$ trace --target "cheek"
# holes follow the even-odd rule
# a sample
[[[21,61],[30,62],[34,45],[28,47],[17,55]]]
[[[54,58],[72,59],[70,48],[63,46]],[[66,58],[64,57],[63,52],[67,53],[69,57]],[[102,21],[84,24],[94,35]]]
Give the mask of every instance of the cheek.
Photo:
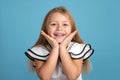
[[[71,32],[71,28],[66,30],[68,36]]]
[[[47,34],[52,37],[53,35],[54,30],[53,29],[49,29],[49,27],[47,30]]]

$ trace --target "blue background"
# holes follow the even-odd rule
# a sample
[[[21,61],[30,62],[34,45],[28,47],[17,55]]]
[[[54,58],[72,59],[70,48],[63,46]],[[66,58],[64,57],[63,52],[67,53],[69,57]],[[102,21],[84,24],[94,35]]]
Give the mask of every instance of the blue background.
[[[120,78],[120,46],[119,48],[120,42],[120,0],[0,0],[0,79],[3,80],[39,80],[36,74],[31,72],[28,67],[27,58],[24,54],[25,51],[29,48],[37,41],[39,34],[40,30],[44,17],[48,11],[55,7],[63,5],[64,6],[72,13],[76,22],[79,32],[81,36],[86,42],[91,44],[95,51],[94,55],[90,58],[92,63],[93,67],[92,71],[88,74],[83,76],[83,80],[119,80]]]

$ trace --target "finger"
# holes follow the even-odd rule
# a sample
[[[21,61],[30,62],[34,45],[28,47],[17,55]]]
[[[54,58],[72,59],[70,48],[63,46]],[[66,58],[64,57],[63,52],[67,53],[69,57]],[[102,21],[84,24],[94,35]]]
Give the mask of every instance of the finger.
[[[75,30],[74,33],[73,31],[71,35],[74,36],[75,36],[75,34],[79,31]]]
[[[69,37],[71,40],[73,38],[78,31],[76,30],[70,34]]]
[[[76,30],[70,34],[64,41],[65,42],[69,43],[73,38],[77,32],[77,30]]]
[[[58,46],[58,44],[55,39],[54,39],[47,34],[43,31],[41,31],[41,33],[46,39],[51,46],[52,48]]]
[[[48,40],[51,38],[49,37],[51,36],[47,35],[42,29],[41,34]]]

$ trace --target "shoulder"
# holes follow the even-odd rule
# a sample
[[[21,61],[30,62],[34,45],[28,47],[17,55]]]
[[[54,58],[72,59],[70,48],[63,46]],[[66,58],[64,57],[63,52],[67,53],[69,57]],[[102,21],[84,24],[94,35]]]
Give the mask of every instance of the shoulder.
[[[29,49],[25,52],[26,56],[30,59],[33,60],[38,59],[36,60],[41,60],[45,61],[47,58],[49,54],[49,50],[48,52],[47,48],[44,48],[46,47],[39,45],[41,46],[35,46]]]
[[[70,54],[72,58],[77,59],[81,58],[86,59],[87,59],[93,54],[94,50],[91,46],[90,44],[84,43],[81,44],[76,42],[72,42],[68,45],[67,49]]]
[[[32,49],[27,49],[30,51],[36,54],[41,55],[47,55],[49,52],[46,47],[39,45],[41,46],[37,46],[30,48]]]

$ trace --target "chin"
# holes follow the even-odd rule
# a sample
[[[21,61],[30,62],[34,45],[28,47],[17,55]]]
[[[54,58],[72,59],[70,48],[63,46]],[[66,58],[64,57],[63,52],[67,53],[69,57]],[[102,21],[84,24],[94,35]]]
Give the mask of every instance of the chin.
[[[63,42],[61,41],[58,42],[59,44]]]
[[[63,42],[65,38],[61,37],[63,38],[53,38],[58,42],[56,43],[60,43],[59,44]]]
[[[57,40],[57,41],[59,44],[63,42],[63,40]]]

